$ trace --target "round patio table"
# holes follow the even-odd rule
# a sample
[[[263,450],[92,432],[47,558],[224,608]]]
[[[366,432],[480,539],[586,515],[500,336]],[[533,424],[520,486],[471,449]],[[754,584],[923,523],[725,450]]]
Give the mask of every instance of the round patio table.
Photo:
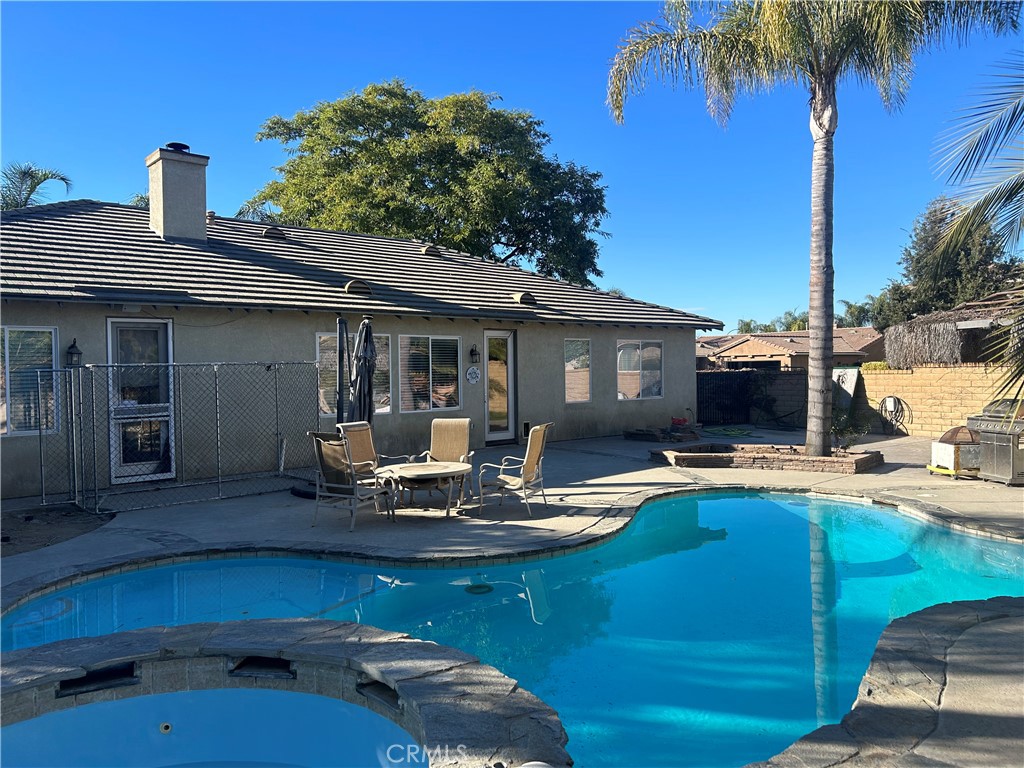
[[[417,484],[432,480],[449,480],[446,508],[446,516],[450,516],[450,512],[454,485],[457,480],[461,480],[473,471],[470,463],[454,462],[426,461],[428,462],[407,463],[387,466],[381,468],[380,472],[386,471],[396,478],[401,486],[403,481],[409,481]],[[461,507],[463,493],[460,485],[459,503]]]

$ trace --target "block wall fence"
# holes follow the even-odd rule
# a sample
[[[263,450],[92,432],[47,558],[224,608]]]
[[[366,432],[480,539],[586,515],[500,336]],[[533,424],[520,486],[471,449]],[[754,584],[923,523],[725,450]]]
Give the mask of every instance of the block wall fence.
[[[862,388],[858,387],[855,400],[855,407],[861,419],[870,423],[873,432],[882,431],[877,409],[882,399],[888,396],[897,396],[908,406],[911,416],[904,421],[904,430],[912,436],[939,437],[951,427],[965,424],[968,416],[979,413],[985,405],[994,399],[1001,370],[991,365],[979,364],[963,364],[956,366],[936,366],[920,367],[909,370],[861,370]]]

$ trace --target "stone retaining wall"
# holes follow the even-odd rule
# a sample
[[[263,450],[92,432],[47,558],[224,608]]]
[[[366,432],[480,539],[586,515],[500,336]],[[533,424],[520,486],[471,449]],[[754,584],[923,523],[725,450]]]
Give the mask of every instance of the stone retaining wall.
[[[856,413],[863,422],[871,425],[873,431],[882,432],[882,424],[878,414],[879,405],[886,396],[896,396],[906,403],[910,411],[910,419],[905,421],[903,431],[913,436],[939,437],[951,427],[965,424],[968,416],[979,413],[986,404],[993,400],[1001,370],[982,364],[962,364],[957,366],[928,366],[905,370],[862,370],[863,388],[858,387],[855,399]]]
[[[306,619],[268,619],[149,628],[99,637],[64,641],[4,654],[0,689],[3,726],[48,713],[98,702],[180,691],[234,688],[274,689],[332,697],[363,706],[399,725],[427,750],[448,746],[446,767],[518,766],[536,760],[556,767],[573,765],[565,747],[568,738],[555,711],[506,676],[463,651],[360,624]]]

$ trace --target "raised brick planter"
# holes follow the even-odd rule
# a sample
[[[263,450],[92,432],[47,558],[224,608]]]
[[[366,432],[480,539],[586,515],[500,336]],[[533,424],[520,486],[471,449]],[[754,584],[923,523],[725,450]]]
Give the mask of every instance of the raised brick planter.
[[[686,447],[685,451],[652,451],[652,460],[678,467],[699,468],[731,468],[810,471],[849,474],[861,473],[884,463],[884,456],[879,452],[841,452],[829,457],[810,457],[805,455],[803,446],[709,443]]]

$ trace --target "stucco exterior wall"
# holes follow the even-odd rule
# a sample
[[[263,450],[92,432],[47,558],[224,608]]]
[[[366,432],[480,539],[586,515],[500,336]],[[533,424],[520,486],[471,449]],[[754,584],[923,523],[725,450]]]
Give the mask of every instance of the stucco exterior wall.
[[[963,364],[958,366],[941,366],[921,367],[910,370],[862,370],[863,390],[858,389],[855,406],[862,419],[876,431],[882,429],[878,414],[879,404],[885,396],[897,396],[908,405],[913,418],[903,424],[907,434],[931,437],[938,437],[952,427],[965,424],[968,416],[979,413],[986,404],[993,400],[1000,374],[999,369],[981,364]]]
[[[432,418],[448,416],[469,417],[473,420],[472,447],[485,445],[486,381],[471,385],[466,379],[471,346],[485,350],[485,330],[514,330],[516,342],[516,433],[522,443],[527,425],[553,421],[552,441],[619,434],[625,429],[667,427],[672,418],[696,409],[694,330],[548,324],[415,318],[380,315],[373,318],[374,333],[391,336],[392,413],[376,415],[373,426],[378,450],[386,454],[415,453],[427,449]],[[59,357],[75,337],[85,365],[107,364],[108,320],[146,321],[171,320],[172,358],[174,363],[316,361],[316,334],[336,331],[336,316],[331,313],[182,308],[144,306],[128,312],[120,305],[7,301],[3,311],[3,325],[56,327]],[[459,336],[461,343],[461,406],[457,409],[399,413],[399,335]],[[663,397],[639,400],[618,399],[616,360],[617,341],[628,339],[663,342]],[[7,498],[39,495],[39,441],[35,435],[2,436],[2,497]],[[564,341],[568,338],[591,340],[591,400],[582,403],[565,401]],[[321,416],[321,429],[333,431],[335,417]],[[351,333],[357,329],[360,316],[347,317]]]

